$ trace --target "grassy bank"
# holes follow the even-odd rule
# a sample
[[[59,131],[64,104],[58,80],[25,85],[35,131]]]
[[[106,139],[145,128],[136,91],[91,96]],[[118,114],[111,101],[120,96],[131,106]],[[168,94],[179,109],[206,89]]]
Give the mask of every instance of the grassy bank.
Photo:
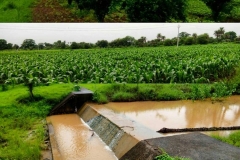
[[[40,157],[41,150],[47,149],[43,142],[46,138],[45,131],[45,119],[52,107],[58,103],[73,90],[75,84],[69,83],[65,84],[54,84],[47,86],[35,86],[33,92],[36,98],[35,101],[29,99],[29,93],[25,85],[5,86],[3,92],[0,87],[0,130],[1,128],[0,137],[0,159],[39,159]],[[81,86],[94,91],[94,100],[99,103],[105,103],[109,101],[134,101],[157,100],[203,99],[211,97],[215,100],[223,96],[229,95],[234,90],[230,84],[220,83],[216,83],[212,84],[78,84]]]
[[[114,84],[110,85],[106,84],[102,84],[101,86],[93,85],[89,88],[91,88],[95,91],[94,96],[94,100],[99,103],[106,103],[110,101],[116,102],[143,101],[151,100],[155,101],[184,100],[190,99],[192,100],[196,100],[208,98],[212,98],[212,100],[216,100],[220,99],[225,96],[231,95],[232,93],[236,93],[236,85],[234,84],[219,82],[220,83],[206,84]]]
[[[216,135],[212,135],[212,137],[222,141],[231,145],[233,145],[237,147],[240,147],[240,131],[235,131],[237,132],[234,132],[229,135],[225,137],[218,136]]]
[[[54,103],[57,103],[64,97],[72,90],[72,86],[68,84],[67,85],[61,84],[63,85],[55,85],[44,87],[36,87],[34,90],[36,97],[45,97],[38,101],[27,101],[29,95],[26,87],[21,85],[13,88],[11,87],[6,91],[0,91],[0,130],[0,160],[10,159],[19,160],[26,159],[24,160],[40,159],[41,150],[47,149],[43,143],[45,138],[45,118]]]

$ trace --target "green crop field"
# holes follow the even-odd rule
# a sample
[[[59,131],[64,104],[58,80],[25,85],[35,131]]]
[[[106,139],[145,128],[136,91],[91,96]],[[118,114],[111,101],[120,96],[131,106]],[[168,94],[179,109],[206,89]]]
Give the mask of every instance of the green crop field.
[[[220,97],[227,96],[240,93],[239,54],[240,44],[227,44],[203,45],[172,47],[138,48],[104,49],[74,50],[60,50],[6,51],[0,51],[0,125],[0,160],[4,159],[41,159],[41,150],[45,150],[49,147],[44,143],[47,138],[45,118],[53,106],[59,103],[65,96],[71,92],[76,84],[94,91],[93,100],[99,103],[105,103],[109,101],[163,100],[196,99],[212,98],[215,100]],[[238,146],[239,132],[229,137],[222,139],[228,143]],[[30,100],[27,84],[34,84],[34,98]],[[165,154],[156,158],[160,159],[169,155]],[[158,84],[160,83],[169,83],[167,84]]]
[[[63,51],[45,51],[3,52],[0,55],[0,82],[13,85],[23,83],[25,79],[31,79],[40,84],[46,84],[62,82],[87,83],[175,83],[206,83],[218,81],[233,76],[238,65],[239,61],[239,54],[240,45],[234,44],[226,44],[224,45],[214,45],[182,47],[139,48],[129,49],[109,49],[81,50],[71,51],[67,50]]]

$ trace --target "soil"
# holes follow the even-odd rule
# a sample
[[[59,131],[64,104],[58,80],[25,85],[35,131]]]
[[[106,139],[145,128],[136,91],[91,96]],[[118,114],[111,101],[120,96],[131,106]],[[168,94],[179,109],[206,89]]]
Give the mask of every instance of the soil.
[[[97,20],[91,17],[84,17],[80,18],[71,11],[71,9],[60,5],[59,1],[57,0],[40,0],[40,1],[36,3],[33,7],[32,16],[32,22],[78,22],[97,22]],[[104,22],[126,22],[128,21],[127,16],[125,12],[121,10],[118,10],[116,11],[105,16]]]
[[[34,5],[33,9],[32,22],[82,22],[84,21],[76,16],[78,15],[74,15],[73,13],[71,13],[70,9],[61,6],[57,0],[41,0],[35,5]]]

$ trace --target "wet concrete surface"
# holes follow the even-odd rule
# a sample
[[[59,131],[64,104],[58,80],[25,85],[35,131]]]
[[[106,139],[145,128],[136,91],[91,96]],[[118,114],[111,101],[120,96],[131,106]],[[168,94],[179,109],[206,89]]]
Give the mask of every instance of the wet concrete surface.
[[[154,131],[134,121],[123,115],[117,114],[112,111],[108,109],[103,109],[105,108],[99,109],[99,110],[94,107],[96,104],[91,104],[87,103],[78,113],[78,114],[99,136],[114,152],[117,157],[120,158],[126,153],[140,141],[146,139],[154,138],[162,136],[161,134]]]
[[[168,153],[169,155],[174,156],[189,158],[193,160],[239,160],[240,158],[240,148],[227,144],[203,134],[199,133],[192,133],[188,134],[178,135],[174,136],[157,138],[146,140],[149,145],[159,147]]]

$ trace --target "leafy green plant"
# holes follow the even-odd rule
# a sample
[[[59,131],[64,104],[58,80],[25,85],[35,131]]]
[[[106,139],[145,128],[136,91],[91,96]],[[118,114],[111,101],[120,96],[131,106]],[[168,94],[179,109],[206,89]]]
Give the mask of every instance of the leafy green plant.
[[[80,91],[81,89],[82,88],[78,85],[74,85],[73,90],[76,91]]]
[[[184,21],[185,19],[184,11],[186,6],[186,1],[184,0],[180,0],[176,1],[172,0],[147,0],[149,1],[141,0],[126,0],[124,4],[123,4],[129,19],[134,22],[164,22],[172,20],[170,19],[175,19],[180,21]]]
[[[155,157],[154,160],[190,160],[188,158],[174,157],[173,157],[168,154],[162,149],[160,149],[162,154],[158,156]]]
[[[214,138],[222,141],[229,144],[236,146],[236,147],[240,147],[240,131],[237,131],[232,133],[228,136],[224,137],[213,135],[211,136]]]

